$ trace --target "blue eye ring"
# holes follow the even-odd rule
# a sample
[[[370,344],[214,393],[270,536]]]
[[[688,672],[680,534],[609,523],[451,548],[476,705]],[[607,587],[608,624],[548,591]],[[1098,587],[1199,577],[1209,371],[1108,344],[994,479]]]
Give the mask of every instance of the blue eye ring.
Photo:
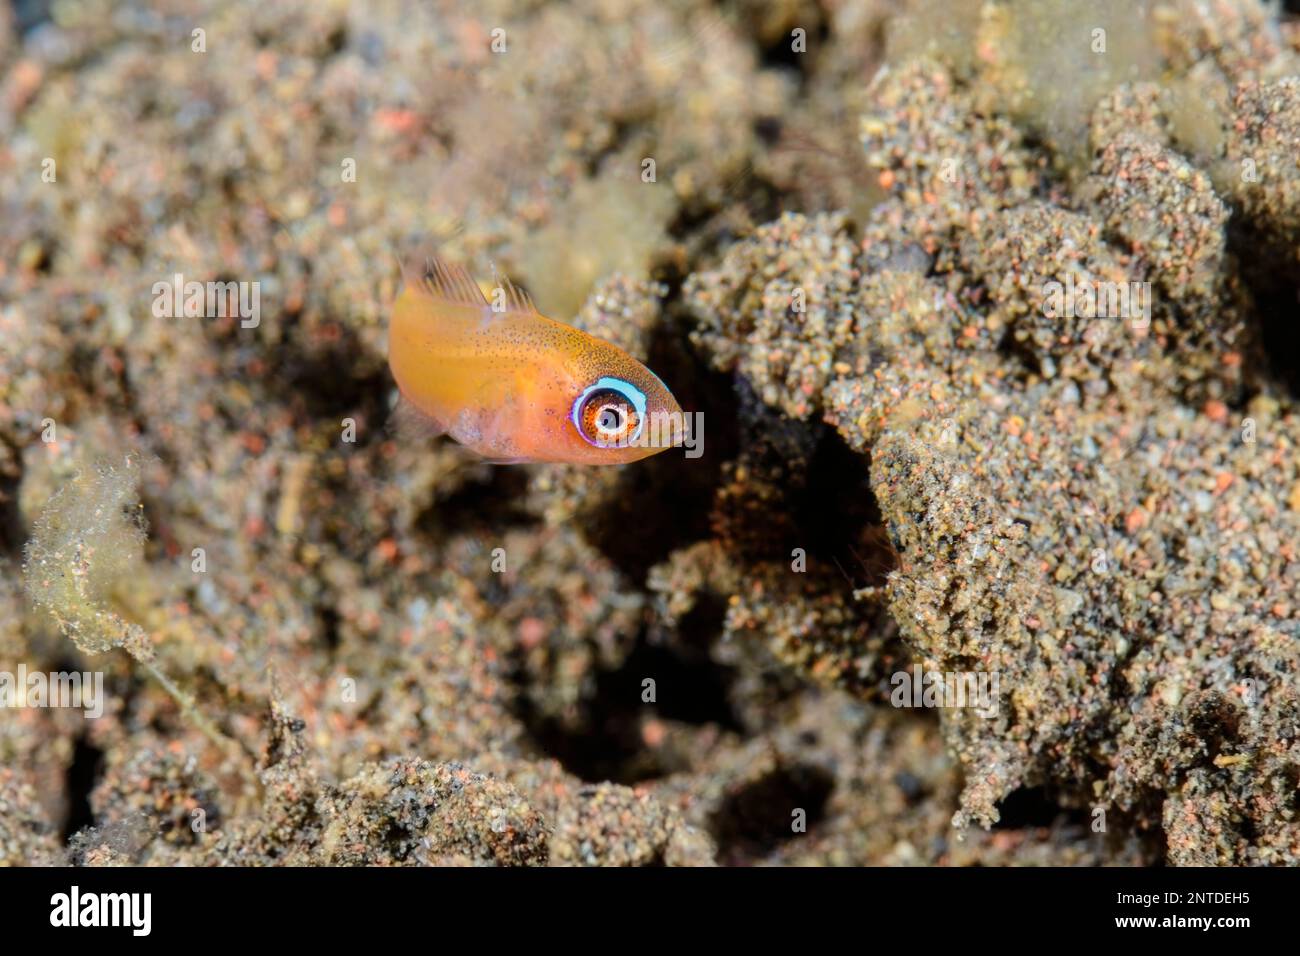
[[[645,394],[635,386],[622,379],[607,376],[599,378],[596,382],[583,390],[575,400],[571,413],[571,419],[575,427],[584,440],[596,447],[607,448],[625,447],[635,443],[642,433],[645,425],[647,401]],[[605,391],[616,393],[636,412],[636,426],[632,434],[609,444],[604,444],[589,437],[582,427],[582,418],[585,405],[592,396]]]

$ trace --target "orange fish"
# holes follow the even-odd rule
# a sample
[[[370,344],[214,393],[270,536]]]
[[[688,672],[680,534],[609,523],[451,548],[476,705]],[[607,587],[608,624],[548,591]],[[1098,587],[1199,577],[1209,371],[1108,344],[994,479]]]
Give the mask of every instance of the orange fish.
[[[669,390],[655,374],[617,346],[539,314],[526,294],[505,280],[494,290],[491,304],[464,269],[432,257],[414,269],[404,268],[404,287],[394,304],[389,328],[388,361],[402,395],[440,433],[445,433],[482,456],[497,463],[542,462],[585,464],[622,464],[642,459],[681,442],[684,429],[683,413]]]

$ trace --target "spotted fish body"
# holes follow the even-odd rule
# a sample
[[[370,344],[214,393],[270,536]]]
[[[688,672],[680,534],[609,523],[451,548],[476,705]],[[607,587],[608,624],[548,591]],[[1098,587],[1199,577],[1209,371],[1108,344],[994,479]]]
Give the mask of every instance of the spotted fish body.
[[[492,305],[465,271],[435,258],[406,271],[404,287],[393,306],[388,339],[389,364],[403,397],[434,427],[486,458],[498,462],[549,462],[583,464],[621,464],[643,459],[681,441],[682,411],[658,376],[618,347],[539,314],[526,295],[506,281],[495,291]]]

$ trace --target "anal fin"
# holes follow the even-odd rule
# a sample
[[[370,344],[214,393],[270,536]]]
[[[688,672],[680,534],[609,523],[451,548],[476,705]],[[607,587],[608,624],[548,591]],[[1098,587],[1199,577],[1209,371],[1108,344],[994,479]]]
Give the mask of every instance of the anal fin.
[[[447,425],[424,412],[403,395],[399,394],[399,398],[389,417],[386,428],[394,436],[405,442],[424,443],[446,434],[448,430]]]

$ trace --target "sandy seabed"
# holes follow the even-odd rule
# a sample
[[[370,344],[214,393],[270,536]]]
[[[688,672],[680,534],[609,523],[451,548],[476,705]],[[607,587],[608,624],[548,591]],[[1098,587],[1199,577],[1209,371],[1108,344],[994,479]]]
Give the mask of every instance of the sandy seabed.
[[[1066,0],[432,2],[21,2],[0,13],[0,863],[728,865],[1291,864],[1300,858],[1300,438],[1296,320],[1300,267],[1300,28],[1255,0]],[[547,313],[616,343],[651,366],[704,425],[701,457],[668,452],[627,467],[493,466],[395,427],[384,333],[401,251],[415,245],[515,278]],[[20,670],[28,676],[86,674],[103,713],[3,694]],[[186,282],[235,284],[188,315],[182,294]]]

